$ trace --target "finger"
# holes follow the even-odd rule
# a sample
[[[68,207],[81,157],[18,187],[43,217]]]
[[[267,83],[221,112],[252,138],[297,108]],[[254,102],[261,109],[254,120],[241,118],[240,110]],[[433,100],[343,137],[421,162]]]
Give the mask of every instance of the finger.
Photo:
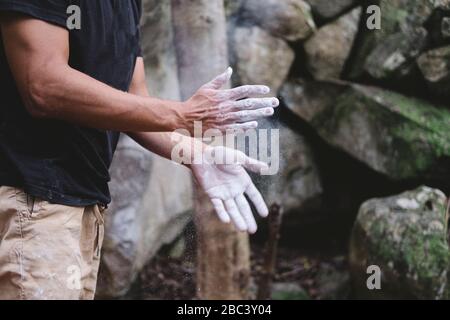
[[[238,159],[238,163],[240,164],[250,171],[255,173],[259,173],[261,174],[263,170],[268,170],[270,166],[266,163],[252,158],[241,152],[240,151],[237,155]]]
[[[247,187],[246,193],[247,195],[254,205],[258,213],[261,217],[267,217],[269,213],[269,210],[262,196],[258,190],[256,188],[252,182],[248,188]]]
[[[261,95],[267,94],[270,92],[270,88],[266,86],[258,85],[246,85],[248,86],[243,86],[232,89],[224,90],[218,93],[223,100],[237,100],[247,98],[257,97]]]
[[[236,101],[231,103],[230,105],[232,110],[253,110],[267,108],[274,108],[278,107],[280,103],[278,99],[276,98],[254,98],[252,99],[248,99]]]
[[[218,76],[214,79],[208,83],[203,86],[204,88],[209,89],[213,89],[217,90],[220,89],[227,84],[230,80],[233,73],[233,70],[230,66],[224,73]]]
[[[241,231],[246,231],[248,230],[246,222],[244,220],[239,212],[238,208],[233,198],[229,200],[225,201],[225,205],[227,212],[233,221],[237,228]]]
[[[224,223],[230,223],[231,221],[230,217],[227,213],[222,200],[218,199],[211,199],[212,202],[216,212],[220,220]]]
[[[249,233],[253,234],[256,233],[257,229],[257,224],[254,217],[250,206],[246,198],[241,194],[235,198],[235,201],[243,217],[247,224]]]
[[[258,126],[258,122],[256,121],[252,121],[250,122],[242,123],[238,123],[226,125],[221,125],[223,126],[218,127],[218,129],[224,132],[225,131],[244,131],[252,129],[256,129]]]
[[[274,109],[270,107],[271,108],[267,108],[255,110],[245,110],[237,112],[231,113],[226,117],[226,121],[239,122],[237,123],[248,122],[272,116],[274,115]]]

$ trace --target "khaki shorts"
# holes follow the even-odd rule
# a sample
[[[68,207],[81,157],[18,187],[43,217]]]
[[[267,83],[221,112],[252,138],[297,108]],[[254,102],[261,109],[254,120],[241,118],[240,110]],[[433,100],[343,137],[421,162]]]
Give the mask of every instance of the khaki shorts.
[[[0,187],[0,299],[29,299],[36,300],[49,299],[54,300],[93,299],[95,294],[101,247],[104,233],[103,209],[97,205],[84,208],[72,207],[54,204],[29,196],[20,189],[9,187]]]

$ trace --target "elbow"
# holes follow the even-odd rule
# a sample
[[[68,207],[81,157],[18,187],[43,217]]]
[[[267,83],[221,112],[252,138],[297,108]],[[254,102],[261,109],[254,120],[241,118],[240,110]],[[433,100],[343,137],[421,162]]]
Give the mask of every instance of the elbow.
[[[65,91],[63,87],[63,71],[62,67],[53,63],[53,65],[44,64],[39,67],[30,68],[24,82],[25,95],[24,100],[26,108],[31,117],[39,119],[54,119],[58,117],[60,112],[60,106],[64,104],[64,99]]]
[[[52,98],[51,94],[43,80],[37,79],[29,81],[26,92],[25,105],[26,108],[31,117],[38,119],[48,119],[54,117],[54,111],[52,107]]]

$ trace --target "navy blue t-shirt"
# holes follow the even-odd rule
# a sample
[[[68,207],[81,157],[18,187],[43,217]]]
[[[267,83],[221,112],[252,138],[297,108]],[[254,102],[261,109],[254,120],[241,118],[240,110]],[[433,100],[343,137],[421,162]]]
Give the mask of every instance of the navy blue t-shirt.
[[[53,203],[74,206],[85,206],[99,203],[105,205],[111,201],[108,186],[110,179],[109,170],[120,133],[83,127],[62,121],[33,119],[28,113],[22,101],[7,62],[2,41],[0,41],[0,185],[22,188],[30,194]],[[72,12],[68,14],[67,10],[70,5],[78,5],[81,10],[81,29],[69,30],[70,48],[69,66],[121,91],[128,91],[133,75],[136,59],[140,55],[139,34],[139,22],[141,14],[141,0],[0,0],[0,11],[12,11],[45,21],[67,29],[67,21]]]

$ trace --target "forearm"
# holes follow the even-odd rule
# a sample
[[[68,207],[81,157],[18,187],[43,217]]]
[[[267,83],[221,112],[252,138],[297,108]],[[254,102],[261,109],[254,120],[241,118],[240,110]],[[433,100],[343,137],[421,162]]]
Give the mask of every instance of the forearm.
[[[176,133],[163,133],[129,132],[128,135],[139,144],[146,149],[166,159],[171,160],[184,165],[189,168],[193,161],[195,155],[200,153],[205,146],[201,141]],[[182,163],[173,157],[173,152],[176,147],[178,151],[181,150],[186,154],[176,154],[177,157],[185,159],[189,157],[188,161]]]
[[[46,72],[46,77],[40,77],[40,83],[35,84],[27,98],[29,109],[38,117],[62,120],[93,128],[118,131],[136,131],[149,132],[172,131],[179,127],[178,121],[179,117],[178,110],[180,103],[173,101],[166,101],[146,96],[140,96],[127,93],[117,90],[67,66],[60,66],[55,70]]]
[[[128,131],[127,134],[140,145],[146,149],[160,156],[169,160],[172,160],[172,152],[177,145],[183,145],[183,150],[198,150],[203,147],[203,144],[199,141],[187,136],[182,135],[174,132],[170,133],[166,132],[151,132]],[[130,88],[130,93],[142,97],[149,97],[149,93],[146,84],[143,63],[142,59],[138,59],[134,80]],[[183,164],[189,167],[189,164],[185,163]]]

